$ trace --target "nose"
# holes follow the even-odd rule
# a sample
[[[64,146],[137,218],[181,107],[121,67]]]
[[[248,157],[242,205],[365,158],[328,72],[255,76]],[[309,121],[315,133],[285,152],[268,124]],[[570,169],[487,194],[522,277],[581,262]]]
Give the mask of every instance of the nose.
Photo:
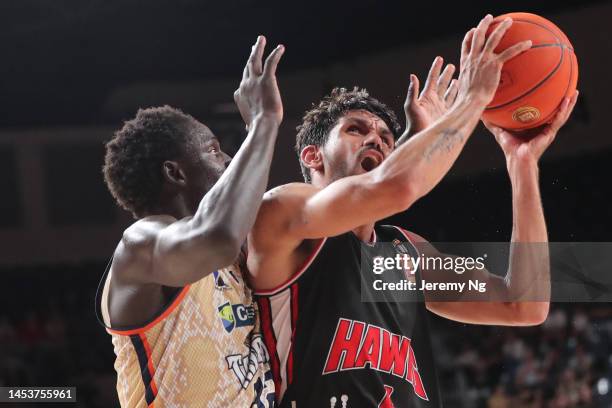
[[[377,150],[382,152],[382,150],[383,142],[381,137],[376,131],[372,130],[368,134],[363,140],[363,145],[365,146],[369,146],[376,149]]]
[[[229,155],[224,152],[222,152],[224,165],[225,165],[225,168],[229,167],[230,164],[232,159]]]

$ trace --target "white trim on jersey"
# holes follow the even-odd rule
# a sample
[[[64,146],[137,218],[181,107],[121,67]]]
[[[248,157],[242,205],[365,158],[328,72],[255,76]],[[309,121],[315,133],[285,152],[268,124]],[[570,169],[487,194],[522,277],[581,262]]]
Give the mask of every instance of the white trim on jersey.
[[[308,268],[316,258],[320,252],[326,242],[327,238],[323,238],[316,249],[312,252],[304,265],[286,282],[272,289],[255,291],[254,294],[260,296],[274,296],[290,287],[299,277],[305,273]]]

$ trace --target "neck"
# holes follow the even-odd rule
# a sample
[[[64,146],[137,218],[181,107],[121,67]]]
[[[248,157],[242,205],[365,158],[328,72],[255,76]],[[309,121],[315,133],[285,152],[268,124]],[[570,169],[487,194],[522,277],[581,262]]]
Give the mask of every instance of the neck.
[[[182,196],[178,195],[171,197],[162,197],[160,201],[156,207],[152,208],[149,215],[170,215],[177,219],[181,219],[194,214],[194,211],[191,210],[187,204],[186,200]]]

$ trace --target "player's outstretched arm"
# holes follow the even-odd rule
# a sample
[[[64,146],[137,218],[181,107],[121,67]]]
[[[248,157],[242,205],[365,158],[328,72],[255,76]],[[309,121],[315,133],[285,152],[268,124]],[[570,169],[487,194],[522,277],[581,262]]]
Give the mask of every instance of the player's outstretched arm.
[[[276,78],[276,69],[285,48],[281,45],[274,49],[262,65],[262,59],[266,39],[261,35],[254,46],[244,71],[242,80],[234,97],[242,115],[250,123],[248,135],[228,168],[212,188],[202,199],[194,216],[178,220],[165,216],[150,218],[140,221],[127,230],[116,254],[115,262],[136,262],[147,267],[135,268],[144,272],[133,277],[141,281],[170,286],[182,286],[196,281],[219,268],[230,264],[238,257],[240,248],[253,224],[268,182],[269,171],[278,130],[283,114],[282,104]],[[117,260],[117,255],[124,256]]]
[[[484,270],[473,270],[461,276],[461,280],[476,279],[487,284],[487,291],[484,295],[489,301],[470,302],[466,301],[444,302],[431,301],[437,297],[435,293],[426,293],[427,305],[429,310],[447,318],[467,323],[507,325],[533,325],[542,323],[548,314],[550,295],[550,266],[547,230],[541,200],[538,179],[538,163],[541,156],[555,138],[559,129],[565,124],[575,105],[578,93],[565,100],[556,116],[550,124],[530,135],[517,135],[486,123],[487,128],[494,134],[505,155],[512,188],[513,226],[508,270],[504,278]],[[422,274],[426,280],[439,281],[442,271],[426,271]],[[430,246],[430,253],[437,255]]]
[[[285,186],[266,194],[262,215],[270,214],[266,219],[266,230],[278,225],[280,235],[299,240],[336,235],[407,209],[418,199],[430,191],[450,169],[477,123],[485,107],[492,98],[497,87],[503,62],[531,47],[529,41],[519,43],[497,55],[493,51],[510,25],[511,19],[500,24],[486,41],[484,36],[493,18],[489,15],[480,22],[478,27],[467,34],[462,47],[462,67],[458,82],[458,93],[457,100],[453,107],[429,127],[415,135],[397,149],[377,168],[365,174],[348,177],[336,181],[323,189],[301,184]]]

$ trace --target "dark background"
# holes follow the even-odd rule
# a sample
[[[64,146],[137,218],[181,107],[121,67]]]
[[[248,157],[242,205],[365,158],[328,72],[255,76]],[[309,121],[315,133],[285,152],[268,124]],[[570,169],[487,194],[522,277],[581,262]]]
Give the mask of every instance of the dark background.
[[[259,33],[268,36],[269,49],[281,42],[288,48],[277,73],[286,110],[273,166],[270,186],[299,179],[299,165],[291,147],[302,112],[335,86],[361,85],[396,110],[399,118],[410,72],[423,78],[436,54],[456,63],[462,36],[485,15],[522,10],[540,14],[556,22],[573,42],[580,66],[580,99],[572,118],[541,162],[541,188],[551,241],[610,241],[611,221],[609,167],[612,154],[609,126],[612,3],[600,1],[540,2],[508,1],[443,4],[439,2],[324,1],[294,2],[162,0],[22,0],[0,3],[0,215],[0,385],[77,385],[80,406],[109,407],[115,404],[112,344],[93,315],[93,295],[108,258],[131,217],[116,208],[102,181],[103,142],[141,107],[168,104],[179,107],[206,123],[221,139],[223,148],[234,153],[244,136],[243,126],[231,99],[251,46]],[[607,406],[609,378],[610,308],[605,304],[554,304],[550,319],[543,327],[506,329],[459,325],[431,317],[446,406],[485,406],[506,400],[507,406]],[[432,193],[392,220],[434,241],[508,241],[511,229],[510,189],[501,152],[488,133],[479,126],[453,170]]]

